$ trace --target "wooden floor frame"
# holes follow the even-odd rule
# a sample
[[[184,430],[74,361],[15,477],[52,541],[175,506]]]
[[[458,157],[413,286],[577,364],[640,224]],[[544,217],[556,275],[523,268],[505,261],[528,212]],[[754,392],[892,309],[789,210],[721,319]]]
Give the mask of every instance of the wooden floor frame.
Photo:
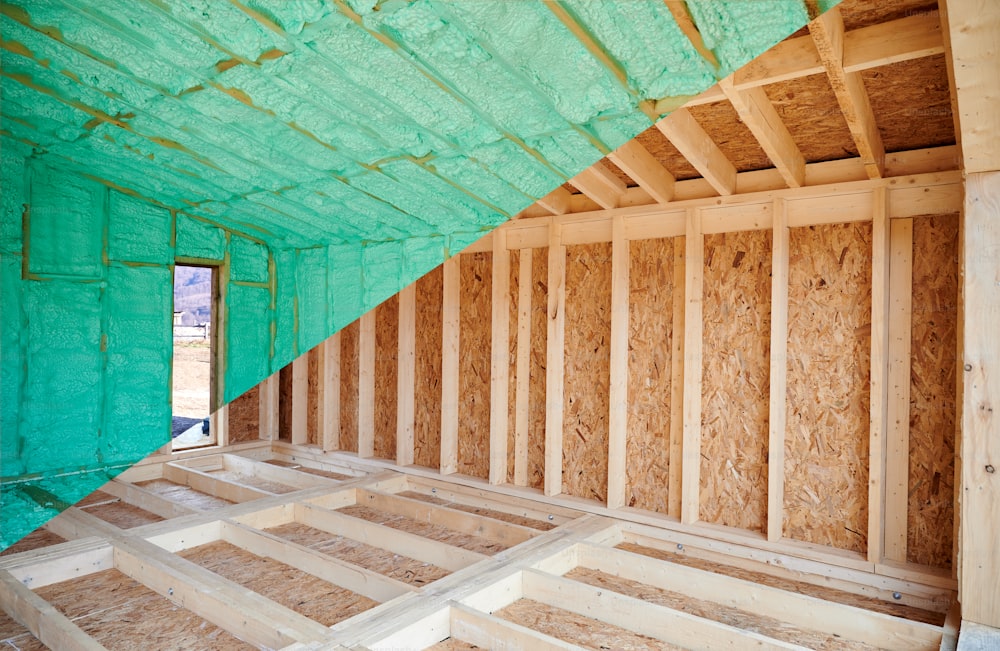
[[[884,576],[813,560],[627,519],[627,511],[614,511],[615,517],[585,510],[570,498],[515,492],[471,478],[422,476],[420,468],[385,469],[375,460],[283,442],[264,441],[179,455],[151,457],[101,489],[112,497],[166,519],[125,531],[78,507],[70,508],[46,527],[69,542],[0,558],[0,606],[46,645],[58,649],[100,649],[105,647],[34,592],[44,586],[113,568],[256,647],[294,649],[428,648],[450,637],[486,648],[573,649],[580,647],[492,614],[520,599],[529,599],[681,647],[797,649],[804,647],[564,577],[575,568],[587,568],[715,604],[773,618],[793,626],[884,648],[905,649],[953,648],[954,611],[940,627],[617,549],[616,545],[626,543],[877,598],[944,614],[952,606],[954,586],[927,576],[922,581]],[[181,551],[220,539],[258,556],[271,558],[372,599],[381,604],[328,628],[177,555]],[[262,531],[288,522],[297,522],[444,568],[451,574],[419,588]],[[492,557],[335,511],[356,504],[496,542],[507,548]],[[207,512],[173,501],[138,484],[160,478],[233,503]],[[546,530],[497,519],[496,512],[538,521]],[[336,473],[346,479],[333,479],[300,471],[304,467]],[[397,494],[409,490],[436,498],[433,502]]]

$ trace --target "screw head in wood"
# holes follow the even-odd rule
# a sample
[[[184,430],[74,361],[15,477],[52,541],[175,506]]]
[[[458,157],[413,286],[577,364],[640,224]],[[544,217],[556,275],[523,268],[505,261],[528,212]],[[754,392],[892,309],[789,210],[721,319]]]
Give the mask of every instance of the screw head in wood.
[[[893,599],[898,600],[900,600],[902,597],[901,593],[897,592],[894,592],[893,595]]]
[[[964,366],[964,370],[968,372],[970,372],[972,369],[972,365],[970,364],[965,364]]]
[[[985,467],[986,472],[989,473],[995,473],[995,467],[991,464],[987,464]]]

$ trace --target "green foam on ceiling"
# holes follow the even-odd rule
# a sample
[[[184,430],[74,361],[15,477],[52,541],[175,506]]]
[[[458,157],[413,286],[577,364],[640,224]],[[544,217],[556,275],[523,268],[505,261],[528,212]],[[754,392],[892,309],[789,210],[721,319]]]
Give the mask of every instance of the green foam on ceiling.
[[[11,0],[0,7],[1,94],[0,293],[0,453],[1,549],[166,442],[170,418],[171,280],[175,263],[194,260],[218,265],[226,336],[220,378],[223,401],[233,399],[652,124],[639,104],[696,94],[806,23],[803,0],[700,0],[687,6],[720,68],[698,55],[661,0],[524,2],[434,0],[240,1],[178,0]]]

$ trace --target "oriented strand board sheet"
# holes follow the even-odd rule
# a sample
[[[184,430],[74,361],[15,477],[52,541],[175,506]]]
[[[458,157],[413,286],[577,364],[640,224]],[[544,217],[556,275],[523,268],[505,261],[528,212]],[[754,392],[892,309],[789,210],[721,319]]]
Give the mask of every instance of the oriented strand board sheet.
[[[319,350],[317,346],[307,352],[307,440],[309,444],[317,445],[321,444],[318,434],[319,377]]]
[[[508,440],[508,459],[507,482],[512,483],[514,479],[515,463],[516,404],[517,363],[518,327],[518,309],[520,250],[509,251],[509,291],[510,299],[509,303],[508,376],[508,420],[507,424]],[[524,282],[530,282],[529,278]]]
[[[508,548],[503,544],[475,534],[460,532],[441,525],[400,515],[389,513],[359,505],[342,507],[336,511],[340,513],[444,543],[453,547],[460,548],[486,555],[493,555]]]
[[[39,528],[29,534],[13,545],[0,552],[0,556],[5,556],[46,547],[64,542],[67,540],[51,532],[44,528]],[[4,648],[0,645],[0,649]]]
[[[871,281],[871,223],[853,223],[790,229],[788,375],[784,535],[790,538],[864,553],[867,545]]]
[[[252,388],[234,400],[229,403],[229,443],[245,442],[259,439],[259,385]]]
[[[548,247],[532,249],[531,334],[529,382],[529,422],[527,483],[529,487],[541,489],[544,484],[545,425],[546,417],[546,392],[545,388],[546,370],[548,280]]]
[[[913,218],[913,301],[912,305],[908,522],[907,527],[907,561],[950,569],[952,562],[954,506],[955,497],[954,462],[956,427],[956,391],[958,287],[958,215]]]
[[[703,311],[703,358],[700,517],[706,521],[756,531],[766,531],[768,472],[771,282],[771,230],[761,230],[709,235],[705,239]]]
[[[0,649],[15,651],[48,651],[49,648],[32,635],[29,630],[0,609]]]
[[[119,500],[84,508],[85,511],[121,529],[127,529],[165,520],[164,518],[141,508]]]
[[[396,456],[397,411],[398,395],[397,379],[398,369],[398,296],[394,295],[377,307],[375,311],[375,392],[374,457],[394,460]]]
[[[807,162],[815,162],[854,157],[858,155],[851,133],[841,112],[827,75],[822,73],[763,86],[765,91]]]
[[[588,649],[614,649],[622,651],[680,651],[680,648],[631,631],[539,602],[527,599],[520,599],[493,613],[497,617]]]
[[[347,451],[358,452],[359,367],[359,322],[355,321],[341,330],[341,380],[340,403],[340,449]]]
[[[667,514],[668,506],[671,382],[671,348],[673,340],[674,252],[675,241],[671,238],[631,241],[630,248],[628,399],[629,404],[626,461],[626,493],[628,506]]]
[[[440,468],[441,386],[443,271],[443,270],[440,265],[416,282],[415,380],[414,461],[416,465],[432,468]]]
[[[490,421],[491,323],[492,253],[479,252],[461,255],[459,260],[460,278],[459,394],[458,457],[458,471],[463,474],[488,479],[490,455],[489,439]]]
[[[607,495],[607,470],[608,442],[611,291],[611,243],[567,246],[566,281],[564,415],[563,440],[563,490],[566,494],[605,502]]]

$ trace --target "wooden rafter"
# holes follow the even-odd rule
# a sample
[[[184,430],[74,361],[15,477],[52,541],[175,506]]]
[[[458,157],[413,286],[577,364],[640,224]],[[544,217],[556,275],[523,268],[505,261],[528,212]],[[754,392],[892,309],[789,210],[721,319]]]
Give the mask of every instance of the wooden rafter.
[[[707,133],[697,122],[687,109],[681,107],[657,123],[657,127],[699,172],[719,195],[732,195],[736,190],[737,170]]]
[[[583,171],[568,182],[605,209],[617,208],[626,189],[625,183],[611,172],[603,163],[598,162]]]
[[[609,159],[629,176],[657,202],[662,203],[667,203],[672,200],[675,181],[674,177],[642,144],[635,140],[631,140],[607,156]]]

